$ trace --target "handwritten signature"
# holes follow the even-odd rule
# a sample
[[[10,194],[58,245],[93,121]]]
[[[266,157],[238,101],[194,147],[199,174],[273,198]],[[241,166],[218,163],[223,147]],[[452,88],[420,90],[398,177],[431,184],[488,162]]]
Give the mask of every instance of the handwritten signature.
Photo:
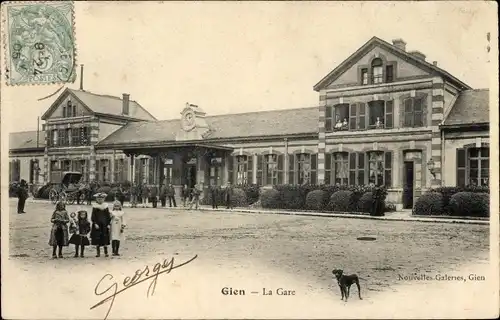
[[[113,276],[110,274],[105,274],[97,284],[94,291],[95,295],[100,296],[106,294],[108,291],[113,290],[111,294],[90,308],[91,310],[100,306],[110,301],[109,307],[104,320],[106,320],[112,308],[115,299],[117,295],[136,285],[153,278],[148,288],[147,297],[148,297],[153,295],[156,287],[158,276],[164,273],[170,273],[172,270],[186,265],[197,258],[197,254],[194,257],[189,260],[177,265],[174,264],[174,260],[173,256],[170,260],[166,259],[161,263],[156,263],[153,268],[151,273],[149,266],[146,266],[142,269],[138,269],[132,277],[127,276],[123,281],[123,288],[118,290],[119,287],[117,282],[113,282],[103,291],[99,290],[103,281],[106,280],[113,280]]]

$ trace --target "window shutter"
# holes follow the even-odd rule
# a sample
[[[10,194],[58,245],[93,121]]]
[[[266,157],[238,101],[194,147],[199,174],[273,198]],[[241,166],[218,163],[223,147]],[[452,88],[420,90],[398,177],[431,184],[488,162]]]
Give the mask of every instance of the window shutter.
[[[393,128],[393,100],[387,100],[389,101],[385,101],[385,128]]]
[[[387,65],[386,68],[386,82],[389,83],[393,82],[393,66],[391,65]]]
[[[325,173],[324,184],[326,185],[330,185],[331,183],[331,179],[332,161],[332,154],[330,153],[325,153]]]
[[[409,98],[405,100],[404,101],[404,127],[412,127],[413,125],[413,99]]]
[[[277,159],[278,165],[277,163],[278,177],[278,184],[283,184],[284,182],[284,156],[283,154],[279,154],[278,156],[277,154]]]
[[[466,149],[461,148],[456,150],[456,166],[457,170],[456,175],[457,186],[461,187],[465,187],[466,185]]]
[[[365,183],[365,154],[363,153],[358,153],[358,179],[357,184],[360,185],[364,185]]]
[[[326,106],[325,113],[325,128],[326,132],[332,132],[333,130],[333,106]]]
[[[317,163],[318,159],[317,154],[312,154],[310,155],[311,163],[310,182],[312,185],[316,185],[317,183]]]
[[[351,185],[355,185],[356,183],[356,170],[357,170],[356,166],[356,162],[357,154],[355,153],[350,153],[349,156],[349,184]]]
[[[228,172],[227,181],[232,183],[234,179],[233,180],[234,162],[234,158],[236,157],[230,156],[229,156],[227,160],[227,164]]]
[[[123,159],[123,181],[127,181],[128,179],[128,174],[130,165],[128,157],[127,157]]]
[[[295,182],[294,177],[294,173],[295,155],[293,154],[289,154],[288,157],[288,183],[290,184],[294,184]]]
[[[416,99],[415,98],[413,107],[414,111],[414,126],[417,127],[422,127],[423,125],[423,112],[422,107],[423,109],[422,103],[423,105],[423,99],[419,98],[420,99]]]
[[[263,183],[263,162],[264,160],[262,155],[258,155],[257,158],[257,172],[256,177],[257,175],[257,180],[256,182],[258,185],[262,185]]]
[[[357,104],[351,104],[350,107],[350,115],[349,126],[350,130],[356,130],[356,124],[357,108]]]
[[[247,156],[247,183],[249,184],[253,184],[253,155],[249,155],[251,156]]]
[[[392,152],[388,151],[386,151],[385,154],[385,160],[384,167],[385,171],[384,182],[386,187],[389,188],[392,186]]]
[[[361,103],[359,104],[358,123],[358,129],[365,129],[366,127],[366,103]]]

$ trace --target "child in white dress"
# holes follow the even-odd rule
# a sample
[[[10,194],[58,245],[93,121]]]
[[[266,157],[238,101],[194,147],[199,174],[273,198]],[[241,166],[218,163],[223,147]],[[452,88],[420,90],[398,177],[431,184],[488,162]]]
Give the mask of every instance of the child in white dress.
[[[115,256],[120,256],[119,252],[120,244],[124,239],[124,230],[126,226],[124,218],[124,212],[121,205],[120,201],[115,201],[113,206],[113,210],[111,212],[111,233],[112,255]]]

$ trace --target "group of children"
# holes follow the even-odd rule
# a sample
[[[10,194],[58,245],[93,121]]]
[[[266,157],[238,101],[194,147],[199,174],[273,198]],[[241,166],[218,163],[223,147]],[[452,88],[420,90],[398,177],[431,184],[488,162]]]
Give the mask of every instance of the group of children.
[[[84,256],[85,247],[89,245],[95,245],[97,254],[96,257],[100,257],[100,247],[104,248],[105,257],[108,257],[108,246],[111,242],[113,256],[119,256],[120,243],[124,240],[124,230],[126,226],[124,219],[124,212],[120,201],[115,201],[111,211],[104,201],[106,194],[102,193],[94,195],[97,203],[93,206],[91,218],[89,222],[87,211],[83,210],[79,210],[68,215],[64,202],[57,203],[56,208],[51,218],[52,226],[49,242],[53,249],[52,258],[63,258],[62,251],[62,247],[71,244],[75,244],[75,258]],[[89,234],[91,239],[89,242]]]

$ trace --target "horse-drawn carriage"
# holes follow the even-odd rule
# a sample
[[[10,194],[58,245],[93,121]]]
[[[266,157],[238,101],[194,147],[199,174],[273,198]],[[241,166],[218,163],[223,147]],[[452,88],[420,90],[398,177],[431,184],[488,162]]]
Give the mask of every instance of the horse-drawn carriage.
[[[51,181],[53,185],[49,193],[49,198],[54,205],[59,201],[62,201],[68,204],[73,204],[78,197],[79,197],[82,202],[85,200],[86,186],[79,183],[83,174],[79,172],[65,171],[53,171],[51,174]]]

